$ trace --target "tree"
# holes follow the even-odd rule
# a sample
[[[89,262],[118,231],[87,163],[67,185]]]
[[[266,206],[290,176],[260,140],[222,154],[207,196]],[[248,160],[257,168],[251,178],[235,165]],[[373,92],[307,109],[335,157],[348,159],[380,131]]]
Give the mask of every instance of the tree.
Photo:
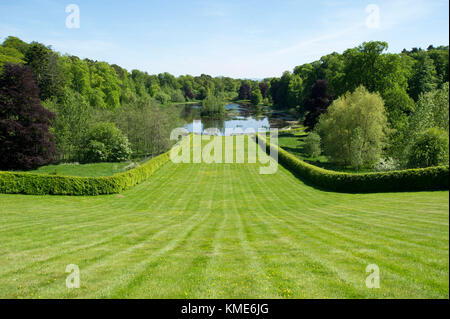
[[[268,84],[264,82],[260,82],[262,83],[259,83],[259,89],[263,98],[265,99],[267,96],[267,95],[269,88]]]
[[[262,99],[262,95],[260,90],[258,89],[257,89],[253,91],[251,96],[250,101],[253,106],[257,106],[261,103]]]
[[[414,68],[413,74],[409,82],[409,94],[416,102],[421,94],[429,92],[435,89],[437,84],[437,77],[436,70],[434,66],[433,61],[426,52],[420,52],[415,55],[416,61]]]
[[[62,94],[63,88],[65,85],[65,81],[59,61],[59,56],[44,45],[33,41],[29,46],[25,54],[25,60],[27,65],[31,68],[36,79],[37,84],[40,90],[39,92],[39,96],[42,101],[54,96],[58,97]]]
[[[55,148],[53,135],[49,131],[49,127],[54,114],[43,107],[38,96],[39,89],[34,81],[32,72],[28,67],[17,65],[6,64],[3,72],[0,77],[0,169],[6,170],[15,169],[33,169],[52,162],[57,153]]]
[[[128,139],[116,126],[114,123],[104,122],[100,122],[91,127],[86,136],[85,145],[83,148],[83,162],[89,163],[92,162],[118,162],[128,160],[131,154],[131,151]]]
[[[449,157],[449,139],[448,135],[444,130],[437,128],[431,128],[422,133],[413,144],[409,150],[408,165],[411,168],[428,167],[442,165],[448,165]]]
[[[421,95],[416,105],[414,112],[410,115],[409,120],[407,136],[411,139],[413,139],[419,134],[430,128],[435,127],[443,129],[448,135],[449,129],[449,85],[448,82],[442,86],[443,88]]]
[[[327,113],[321,116],[317,125],[317,129],[321,137],[324,154],[333,162],[345,165],[352,165],[357,169],[364,165],[374,164],[380,157],[385,136],[387,125],[383,100],[378,93],[371,93],[361,86],[352,93],[348,93],[334,101],[328,109]]]
[[[8,36],[4,41],[2,45],[6,48],[13,48],[20,52],[24,56],[27,51],[29,46],[27,43],[16,37],[10,36]]]
[[[92,116],[92,110],[86,98],[76,91],[66,88],[60,99],[52,98],[44,102],[45,107],[53,112],[57,116],[52,120],[51,131],[55,137],[56,145],[60,155],[60,159],[66,161],[82,161],[81,157],[84,139]]]
[[[190,100],[194,98],[194,94],[192,92],[191,88],[187,85],[185,86],[184,87],[184,95],[187,99],[191,99]]]
[[[239,99],[242,100],[250,99],[252,92],[250,84],[246,83],[242,83],[242,84],[239,90]]]
[[[304,110],[307,112],[305,117],[304,124],[309,130],[313,130],[318,120],[320,115],[324,114],[327,110],[331,99],[328,93],[328,88],[326,80],[318,80],[314,85],[310,96],[305,102],[304,106]]]
[[[226,110],[225,108],[225,104],[222,99],[219,98],[212,95],[208,95],[202,102],[202,106],[201,115],[212,117],[220,117],[224,115]]]

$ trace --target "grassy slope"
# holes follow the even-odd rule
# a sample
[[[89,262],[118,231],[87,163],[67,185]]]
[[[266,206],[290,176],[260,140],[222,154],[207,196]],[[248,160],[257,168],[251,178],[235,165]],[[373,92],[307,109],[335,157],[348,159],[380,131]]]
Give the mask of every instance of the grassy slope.
[[[307,186],[281,167],[275,175],[261,175],[257,172],[260,164],[174,164],[170,162],[154,174],[151,179],[119,195],[84,197],[0,195],[0,297],[21,298],[125,297],[182,298],[355,298],[363,297],[449,298],[449,192],[392,193],[386,194],[344,194],[323,192]],[[81,288],[69,290],[65,285],[65,266],[72,263],[79,265],[81,272]],[[381,289],[365,288],[365,267],[373,262],[381,268]]]
[[[334,164],[329,162],[326,156],[322,155],[315,157],[311,157],[306,154],[304,148],[305,144],[304,140],[308,133],[304,132],[304,128],[300,129],[296,129],[288,131],[279,131],[279,146],[291,153],[297,157],[313,165],[327,169],[331,170],[349,172],[356,173],[371,172],[374,170],[370,168],[364,168],[356,171],[350,167],[345,167]]]
[[[111,175],[125,171],[125,167],[131,163],[129,162],[121,162],[119,163],[103,163],[81,164],[69,164],[49,165],[41,167],[38,170],[26,171],[30,173],[47,174],[53,174],[71,176],[83,176],[90,177],[103,176],[107,176]]]

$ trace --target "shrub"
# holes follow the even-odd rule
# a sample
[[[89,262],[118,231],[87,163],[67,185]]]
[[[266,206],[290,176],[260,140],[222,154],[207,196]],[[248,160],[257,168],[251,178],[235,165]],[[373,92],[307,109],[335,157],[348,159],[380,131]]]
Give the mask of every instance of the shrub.
[[[318,187],[329,190],[340,192],[362,193],[385,192],[408,191],[441,190],[445,190],[449,189],[449,166],[444,166],[386,172],[369,173],[359,174],[332,171],[317,167],[301,160],[277,146],[279,163],[285,167],[297,176],[310,183]],[[265,150],[269,153],[271,148],[276,147],[269,144],[269,148]],[[261,138],[265,141],[264,137],[258,136]]]
[[[92,127],[87,134],[86,141],[86,146],[83,151],[84,154],[83,159],[85,163],[98,162],[119,162],[129,159],[131,152],[130,146],[127,138],[113,123],[105,122],[100,122]]]
[[[449,160],[449,139],[446,132],[437,128],[432,128],[427,130],[418,137],[409,150],[408,167],[414,168],[435,166],[447,164]]]
[[[320,136],[316,133],[312,132],[307,135],[307,136],[304,141],[305,141],[305,151],[308,156],[312,157],[316,157],[320,155],[321,153],[321,140]]]

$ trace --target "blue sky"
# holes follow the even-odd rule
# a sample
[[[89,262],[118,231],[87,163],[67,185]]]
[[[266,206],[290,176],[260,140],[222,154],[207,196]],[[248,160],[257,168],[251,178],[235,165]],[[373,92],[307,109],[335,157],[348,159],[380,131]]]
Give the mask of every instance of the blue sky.
[[[388,41],[390,52],[400,52],[403,48],[426,47],[430,44],[448,46],[449,30],[448,0],[402,0],[372,1],[320,0],[309,1],[221,0],[147,1],[141,0],[115,1],[97,0],[84,1],[78,0],[59,1],[55,0],[0,0],[0,42],[9,35],[17,36],[28,42],[35,40],[51,46],[59,52],[115,63],[130,70],[136,68],[153,74],[166,71],[175,75],[186,74],[198,75],[202,73],[244,78],[260,78],[280,75],[298,65],[316,60],[333,51],[341,52],[369,40]],[[65,22],[68,15],[64,9],[71,3],[78,5],[80,12],[80,29],[67,29]],[[366,12],[366,7],[374,3],[379,9],[379,25],[368,25],[366,21],[370,13]]]

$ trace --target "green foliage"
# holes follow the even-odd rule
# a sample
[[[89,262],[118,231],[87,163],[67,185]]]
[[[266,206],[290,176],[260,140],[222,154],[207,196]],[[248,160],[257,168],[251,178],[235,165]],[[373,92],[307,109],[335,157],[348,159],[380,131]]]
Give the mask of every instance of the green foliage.
[[[157,155],[168,150],[171,145],[170,137],[170,133],[174,128],[178,126],[178,119],[179,110],[174,106],[168,105],[162,108],[152,103],[139,99],[138,101],[124,105],[118,109],[111,112],[107,110],[101,111],[95,118],[106,118],[115,123],[127,136],[131,144],[134,157],[144,157]]]
[[[180,103],[185,102],[185,98],[181,90],[177,89],[178,90],[173,90],[170,95],[170,99],[172,103],[173,102]]]
[[[91,127],[85,138],[85,146],[82,150],[83,154],[83,162],[89,163],[96,162],[120,162],[129,159],[131,152],[128,139],[113,123],[105,122],[100,122]]]
[[[308,156],[312,157],[316,157],[320,155],[321,153],[321,140],[320,135],[315,132],[310,132],[305,139],[305,151]]]
[[[415,141],[409,151],[408,166],[412,168],[436,166],[448,164],[449,160],[449,138],[447,133],[441,129],[435,128],[431,128],[422,133]]]
[[[203,100],[201,114],[205,116],[214,117],[219,117],[223,116],[226,110],[224,101],[218,97],[212,96],[214,95],[209,95]]]
[[[16,37],[10,36],[8,36],[4,41],[2,45],[5,48],[12,48],[16,50],[22,54],[23,56],[26,53],[30,45]]]
[[[437,76],[435,67],[432,60],[426,52],[422,51],[412,56],[416,59],[414,67],[414,71],[412,76],[409,82],[409,93],[411,97],[415,100],[417,100],[421,94],[429,92],[435,89],[437,85]]]
[[[383,99],[376,93],[369,93],[362,85],[349,95],[349,93],[335,100],[329,108],[327,113],[321,116],[317,128],[322,140],[324,154],[328,156],[333,162],[345,165],[351,164],[354,168],[358,168],[364,165],[374,164],[380,157],[385,136],[385,132],[387,125]]]
[[[170,102],[171,98],[169,95],[162,91],[160,91],[156,94],[155,98],[158,102],[164,105]]]
[[[81,161],[82,145],[89,125],[92,119],[92,111],[87,100],[79,93],[66,87],[60,99],[53,98],[49,99],[43,103],[45,107],[55,113],[56,116],[52,123],[51,131],[55,137],[57,147],[60,154],[60,159],[64,161]]]
[[[46,195],[75,195],[84,196],[119,193],[149,178],[151,174],[164,164],[169,161],[170,157],[169,151],[158,156],[135,168],[125,172],[105,177],[76,177],[48,175],[26,173],[0,172],[0,193],[15,194]]]
[[[309,182],[318,187],[328,190],[339,192],[364,193],[385,192],[413,191],[436,190],[449,190],[449,166],[444,166],[385,172],[354,174],[327,170],[307,163],[299,159],[293,155],[279,147],[277,147],[279,163],[301,178]],[[269,153],[271,148],[276,148],[268,142],[268,146],[267,152]],[[261,138],[265,141],[264,137],[257,136]]]
[[[3,66],[5,63],[14,64],[23,64],[25,63],[23,54],[14,48],[0,46],[0,73],[2,72]]]
[[[253,106],[258,106],[262,101],[262,95],[260,89],[255,89],[257,90],[253,90],[251,96],[250,101]]]

